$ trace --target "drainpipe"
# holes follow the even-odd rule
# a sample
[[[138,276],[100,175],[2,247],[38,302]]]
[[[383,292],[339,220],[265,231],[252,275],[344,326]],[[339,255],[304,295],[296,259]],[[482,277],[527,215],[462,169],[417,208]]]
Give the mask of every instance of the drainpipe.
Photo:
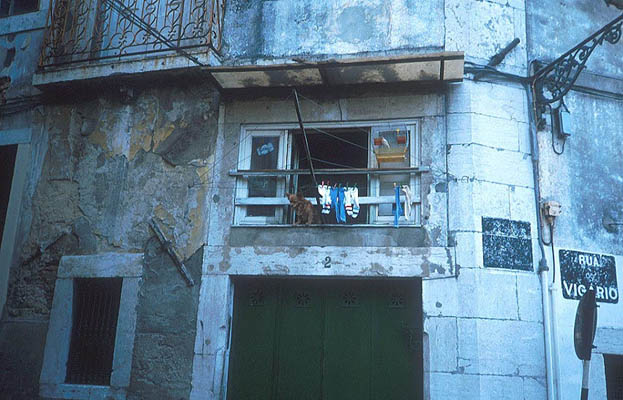
[[[532,162],[534,191],[537,222],[537,232],[540,251],[539,269],[538,270],[540,277],[542,300],[544,335],[546,371],[547,393],[548,400],[558,400],[557,383],[558,378],[555,373],[554,342],[553,313],[550,295],[549,280],[549,268],[545,253],[543,242],[542,223],[542,218],[540,210],[539,159],[536,119],[537,112],[535,102],[534,81],[530,80],[529,82],[524,84],[526,88],[528,107],[531,156]],[[532,62],[529,69],[532,71]]]

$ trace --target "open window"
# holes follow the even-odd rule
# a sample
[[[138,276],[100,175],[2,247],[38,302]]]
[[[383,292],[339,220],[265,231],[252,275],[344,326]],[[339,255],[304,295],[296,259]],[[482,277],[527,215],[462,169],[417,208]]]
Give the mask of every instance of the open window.
[[[301,194],[315,205],[318,189],[310,173],[310,161],[313,166],[318,184],[326,186],[339,194],[344,192],[346,200],[346,216],[340,220],[335,212],[341,212],[335,201],[323,216],[323,224],[339,224],[356,225],[396,223],[396,190],[399,194],[398,223],[402,225],[419,225],[421,208],[420,189],[420,176],[424,169],[420,164],[420,141],[417,121],[397,122],[392,121],[352,125],[330,125],[310,124],[306,129],[310,158],[307,154],[304,134],[298,128],[274,130],[250,127],[243,128],[237,170],[229,173],[238,177],[235,198],[235,224],[292,224],[296,219],[295,213],[285,196],[286,192]],[[354,188],[357,194],[358,213],[351,211],[347,204],[353,204]]]

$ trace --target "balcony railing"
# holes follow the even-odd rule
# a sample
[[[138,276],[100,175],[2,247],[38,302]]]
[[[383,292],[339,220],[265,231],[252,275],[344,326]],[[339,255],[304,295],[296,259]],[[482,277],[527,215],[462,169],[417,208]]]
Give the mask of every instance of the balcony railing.
[[[219,52],[222,44],[223,20],[226,0],[50,0],[47,27],[40,60],[40,67],[54,66],[73,63],[118,58],[139,58],[152,53],[171,53],[175,51],[171,47],[188,52],[202,50]],[[116,11],[120,6],[141,20],[141,25],[149,27],[152,31],[140,27],[134,22]],[[166,38],[166,43],[161,39]]]

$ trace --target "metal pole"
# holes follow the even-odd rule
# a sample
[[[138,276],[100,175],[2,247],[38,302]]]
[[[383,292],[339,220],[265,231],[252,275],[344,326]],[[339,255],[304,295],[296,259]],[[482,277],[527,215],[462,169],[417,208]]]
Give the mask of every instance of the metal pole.
[[[589,386],[590,364],[590,360],[583,360],[583,372],[582,381],[581,396],[581,400],[588,400]]]
[[[293,88],[294,99],[295,103],[295,107],[299,125],[301,130],[304,137],[305,150],[309,164],[310,173],[312,177],[316,189],[315,192],[315,196],[317,203],[317,207],[322,210],[322,205],[317,188],[318,184],[317,182],[313,165],[313,161],[310,153],[307,135],[303,123],[300,110],[300,105],[297,90]],[[322,222],[325,223],[324,214],[320,213]]]

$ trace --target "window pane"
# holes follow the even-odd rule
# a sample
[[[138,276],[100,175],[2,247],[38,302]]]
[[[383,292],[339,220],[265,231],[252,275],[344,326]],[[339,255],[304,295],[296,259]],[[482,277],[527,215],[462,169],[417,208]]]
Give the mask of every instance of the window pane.
[[[39,6],[39,0],[14,0],[13,12],[12,13],[13,15],[27,13],[37,11]]]
[[[379,168],[406,168],[410,166],[409,147],[410,143],[409,132],[406,126],[396,126],[392,127],[385,127],[373,133],[374,148],[375,154]],[[379,175],[379,196],[395,196],[395,186],[410,185],[410,174],[397,174],[393,175]],[[391,203],[378,205],[378,216],[393,217],[396,205]],[[402,211],[401,216],[404,216],[405,203],[401,202]]]
[[[399,175],[381,175],[380,182],[380,196],[395,196],[394,182],[397,186],[406,185],[410,184],[409,174],[401,174]],[[395,204],[379,204],[379,216],[393,216],[394,214]],[[404,215],[404,210],[405,206],[403,201],[401,205],[403,213],[400,215]],[[403,195],[402,190],[399,194]]]
[[[11,0],[0,0],[0,17],[5,17],[9,15],[10,7]]]
[[[278,169],[279,142],[280,136],[259,136],[252,138],[252,151],[251,156],[250,169],[254,170],[263,169]],[[248,177],[248,197],[277,197],[277,183],[280,178],[272,177]],[[275,212],[275,206],[249,206],[247,209],[247,216],[274,216]]]

